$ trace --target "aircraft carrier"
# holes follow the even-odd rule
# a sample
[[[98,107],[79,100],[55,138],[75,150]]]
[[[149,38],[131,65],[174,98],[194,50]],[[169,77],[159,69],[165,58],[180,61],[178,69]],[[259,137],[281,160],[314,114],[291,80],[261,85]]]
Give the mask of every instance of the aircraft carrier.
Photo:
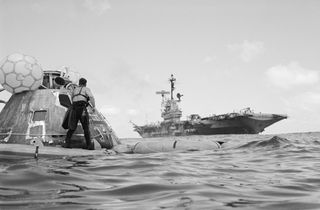
[[[197,114],[193,114],[187,117],[187,120],[181,120],[182,112],[178,105],[181,100],[182,95],[178,92],[175,100],[174,96],[175,84],[176,79],[175,79],[172,74],[170,80],[171,92],[162,90],[155,93],[162,95],[162,107],[161,116],[164,120],[161,122],[139,126],[133,123],[134,130],[139,133],[141,137],[145,138],[160,137],[177,136],[200,135],[230,134],[257,134],[263,132],[265,128],[279,121],[287,118],[287,116],[278,114],[254,113],[250,108],[246,108],[238,112],[216,115],[212,115],[208,117],[201,117]],[[170,98],[165,97],[170,94]]]

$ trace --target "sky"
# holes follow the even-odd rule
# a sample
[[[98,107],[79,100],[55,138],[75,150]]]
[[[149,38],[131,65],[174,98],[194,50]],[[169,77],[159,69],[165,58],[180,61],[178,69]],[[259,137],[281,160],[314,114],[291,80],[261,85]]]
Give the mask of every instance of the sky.
[[[96,99],[97,108],[103,113],[119,137],[138,137],[129,121],[139,125],[161,121],[161,95],[155,95],[155,91],[171,89],[168,80],[172,73],[176,79],[176,92],[183,94],[180,106],[183,112],[183,120],[189,115],[196,113],[203,117],[215,114],[228,113],[250,107],[256,112],[282,114],[286,114],[290,117],[267,128],[264,133],[268,134],[319,131],[320,119],[320,1],[316,0],[0,0],[0,60],[13,53],[19,52],[36,58],[44,70],[58,69],[65,66],[79,73],[88,80],[88,86],[92,91]],[[6,100],[10,97],[9,93],[1,92],[0,98]]]

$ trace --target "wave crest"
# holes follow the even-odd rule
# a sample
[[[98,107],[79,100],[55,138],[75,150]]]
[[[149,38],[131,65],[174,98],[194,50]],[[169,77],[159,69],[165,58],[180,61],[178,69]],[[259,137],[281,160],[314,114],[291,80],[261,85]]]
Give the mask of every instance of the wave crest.
[[[275,148],[287,146],[292,144],[291,143],[288,139],[277,136],[273,136],[273,137],[269,139],[256,141],[252,141],[241,146],[238,148],[259,148],[264,147],[262,148],[268,147]]]

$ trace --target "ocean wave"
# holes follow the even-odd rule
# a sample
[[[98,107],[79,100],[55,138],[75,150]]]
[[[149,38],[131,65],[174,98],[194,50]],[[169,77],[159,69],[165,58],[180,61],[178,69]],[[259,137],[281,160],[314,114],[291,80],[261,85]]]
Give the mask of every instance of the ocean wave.
[[[37,160],[30,156],[0,155],[0,209],[126,209],[220,209],[225,210],[233,208],[244,209],[320,209],[319,195],[320,187],[320,166],[319,145],[320,133],[303,134],[257,135],[230,135],[195,137],[197,139],[204,138],[208,140],[226,141],[225,145],[222,149],[186,152],[159,153],[147,154],[123,154],[102,156],[62,158],[40,156]]]
[[[243,145],[242,145],[238,147],[242,149],[245,148],[277,148],[289,146],[293,145],[288,139],[277,136],[273,136],[272,138],[264,140],[254,141],[249,142]]]

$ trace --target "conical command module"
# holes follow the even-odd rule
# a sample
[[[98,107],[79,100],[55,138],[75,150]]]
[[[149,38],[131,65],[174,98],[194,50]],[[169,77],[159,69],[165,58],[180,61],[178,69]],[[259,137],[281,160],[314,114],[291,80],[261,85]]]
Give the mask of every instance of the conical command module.
[[[139,133],[141,137],[145,138],[158,137],[178,136],[199,135],[231,134],[257,134],[263,132],[265,128],[279,121],[287,118],[287,116],[278,114],[254,113],[250,108],[246,108],[238,112],[216,115],[212,115],[208,117],[201,117],[197,114],[193,114],[187,117],[187,120],[181,120],[182,112],[178,105],[181,100],[182,95],[178,92],[175,100],[174,96],[175,84],[176,79],[171,74],[170,82],[171,88],[170,92],[163,90],[155,93],[162,95],[162,105],[161,116],[164,120],[161,122],[140,126],[133,124],[135,131]],[[170,94],[170,98],[165,96]]]

